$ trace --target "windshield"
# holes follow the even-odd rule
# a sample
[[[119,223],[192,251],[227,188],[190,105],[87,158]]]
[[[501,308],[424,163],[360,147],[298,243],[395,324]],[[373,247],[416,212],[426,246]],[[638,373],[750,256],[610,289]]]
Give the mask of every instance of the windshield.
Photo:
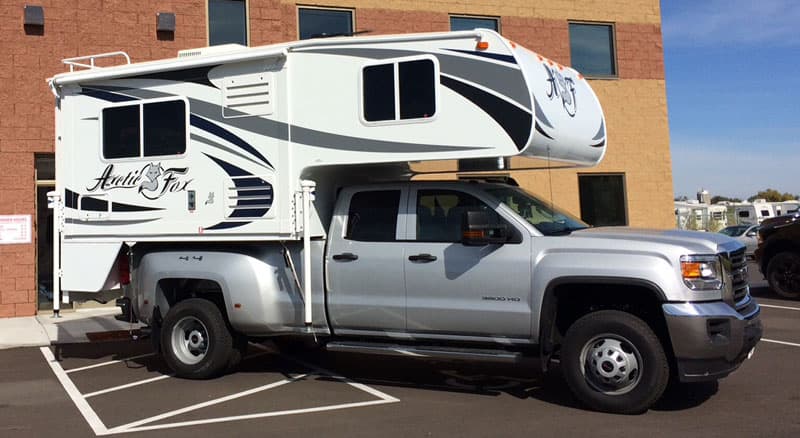
[[[727,227],[719,231],[722,234],[724,234],[731,237],[736,237],[741,235],[746,231],[749,226],[750,225],[746,226],[733,226]]]
[[[573,231],[588,228],[587,224],[569,214],[553,208],[520,188],[508,186],[487,188],[485,191],[509,207],[534,226],[543,234],[548,236],[568,234]]]

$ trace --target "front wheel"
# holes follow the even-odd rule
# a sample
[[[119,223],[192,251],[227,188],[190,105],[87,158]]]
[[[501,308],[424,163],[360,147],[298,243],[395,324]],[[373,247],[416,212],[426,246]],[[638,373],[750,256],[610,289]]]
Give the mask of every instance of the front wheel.
[[[775,255],[769,262],[767,269],[767,279],[769,284],[773,291],[785,298],[794,299],[800,298],[800,255],[790,252],[782,252]]]
[[[567,331],[561,352],[561,365],[565,379],[573,393],[580,401],[595,410],[623,414],[632,414],[644,412],[661,397],[669,380],[669,363],[659,339],[648,325],[638,317],[622,311],[604,310],[591,313],[577,320]]]
[[[206,379],[217,375],[227,369],[234,345],[234,339],[219,308],[209,300],[193,298],[179,302],[171,308],[164,319],[160,334],[161,349],[164,359],[177,376],[194,379]]]

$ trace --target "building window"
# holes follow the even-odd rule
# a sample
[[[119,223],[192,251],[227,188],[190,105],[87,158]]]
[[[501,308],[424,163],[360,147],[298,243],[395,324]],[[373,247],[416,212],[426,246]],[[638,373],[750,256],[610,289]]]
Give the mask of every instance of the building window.
[[[437,75],[435,63],[432,59],[416,59],[407,61],[366,66],[363,70],[362,79],[363,117],[366,122],[374,122],[419,119],[424,119],[432,117],[436,110],[436,79]]]
[[[247,25],[246,0],[209,0],[208,5],[209,41],[209,46],[233,43],[247,45]]]
[[[298,21],[299,35],[300,39],[349,35],[353,35],[353,13],[351,10],[332,9],[307,8],[299,8],[298,13]]]
[[[499,31],[499,20],[496,18],[479,17],[459,16],[450,16],[450,27],[452,31],[457,31],[472,30],[478,28],[490,29],[495,31]]]
[[[186,132],[187,118],[186,103],[182,100],[172,100],[111,107],[102,109],[103,151],[103,157],[107,159],[116,159],[179,155],[185,153],[187,140]]]
[[[617,74],[613,24],[569,23],[570,46],[572,67],[588,77],[616,77]]]
[[[578,175],[581,215],[581,219],[585,222],[594,226],[628,225],[625,196],[624,175]]]
[[[396,240],[397,219],[401,194],[399,190],[367,191],[354,194],[351,199],[345,238],[351,240],[377,242],[392,242]]]

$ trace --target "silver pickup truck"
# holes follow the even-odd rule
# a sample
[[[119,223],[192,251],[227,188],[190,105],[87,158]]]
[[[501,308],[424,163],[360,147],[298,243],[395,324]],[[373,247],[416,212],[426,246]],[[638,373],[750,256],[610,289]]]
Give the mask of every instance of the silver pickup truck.
[[[751,354],[762,333],[758,304],[750,297],[743,245],[721,234],[619,228],[593,228],[514,186],[488,182],[406,182],[342,188],[331,212],[319,214],[328,227],[327,239],[312,240],[313,324],[305,325],[298,276],[302,246],[297,242],[167,246],[139,243],[131,248],[131,281],[120,304],[126,317],[147,322],[166,361],[180,377],[208,378],[235,366],[250,338],[311,336],[328,350],[512,362],[531,355],[540,357],[543,368],[557,362],[575,396],[592,409],[622,413],[641,413],[659,399],[671,377],[686,382],[720,379],[732,372]]]

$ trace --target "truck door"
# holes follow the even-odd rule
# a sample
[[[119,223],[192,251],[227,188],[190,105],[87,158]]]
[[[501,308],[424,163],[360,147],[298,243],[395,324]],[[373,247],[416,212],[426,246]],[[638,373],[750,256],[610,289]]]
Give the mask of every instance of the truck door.
[[[392,331],[405,332],[405,310],[406,301],[403,268],[404,245],[401,241],[405,230],[404,216],[397,215],[405,207],[407,200],[407,190],[398,188],[356,191],[349,199],[342,199],[334,215],[326,261],[328,277],[328,307],[329,317],[336,332],[342,334],[365,334]]]
[[[469,193],[447,189],[412,189],[407,232],[409,239],[405,244],[405,277],[407,296],[407,330],[412,333],[494,337],[529,338],[531,330],[531,305],[530,301],[531,279],[531,240],[528,233],[514,232],[516,236],[513,242],[480,246],[466,246],[461,243],[461,223],[465,211],[472,209],[495,211],[492,207]],[[513,231],[512,224],[495,213],[497,221],[504,222]]]

